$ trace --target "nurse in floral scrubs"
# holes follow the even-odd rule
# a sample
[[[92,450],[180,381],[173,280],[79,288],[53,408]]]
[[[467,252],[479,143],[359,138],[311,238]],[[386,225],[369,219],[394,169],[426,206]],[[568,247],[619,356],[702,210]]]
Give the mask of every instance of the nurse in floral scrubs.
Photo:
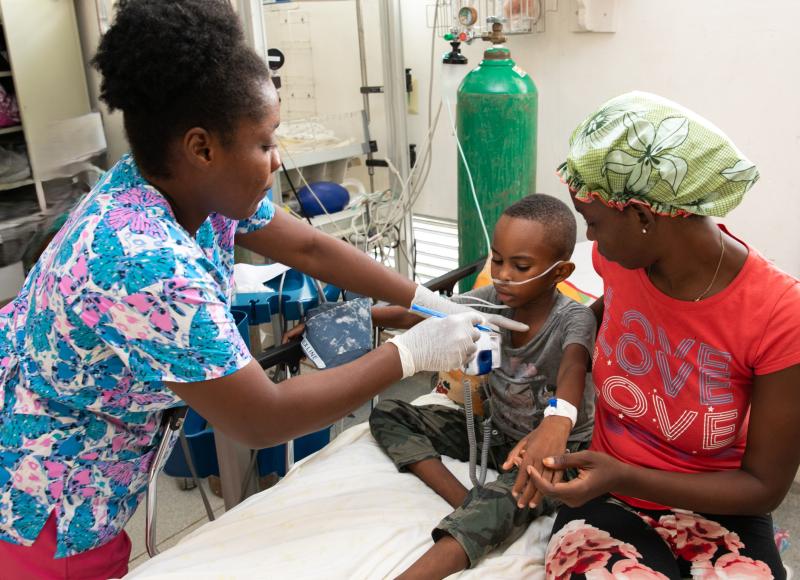
[[[392,383],[419,370],[444,370],[461,366],[476,349],[478,313],[469,313],[380,265],[362,253],[273,208],[264,195],[280,162],[273,136],[279,121],[278,97],[263,61],[246,45],[236,16],[227,0],[119,0],[116,21],[102,40],[93,62],[103,76],[100,96],[111,108],[121,110],[133,154],[123,156],[78,205],[33,268],[17,298],[0,312],[0,578],[107,578],[125,575],[131,545],[123,529],[144,493],[164,410],[187,403],[222,431],[253,448],[265,447],[329,425]],[[406,306],[413,302],[455,315],[444,319],[431,319],[349,365],[273,385],[250,356],[229,311],[234,242],[344,288]]]

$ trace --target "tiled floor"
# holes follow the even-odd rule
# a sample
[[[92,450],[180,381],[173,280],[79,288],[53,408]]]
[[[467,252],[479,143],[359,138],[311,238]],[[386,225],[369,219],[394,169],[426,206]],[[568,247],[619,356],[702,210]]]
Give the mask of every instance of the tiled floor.
[[[177,481],[163,474],[159,479],[157,530],[158,547],[161,552],[176,544],[180,539],[206,522],[207,518],[198,489],[187,491],[179,489]],[[800,484],[795,483],[781,506],[774,515],[776,522],[782,527],[788,529],[795,542],[783,555],[784,562],[795,571],[800,571]],[[144,533],[145,508],[143,503],[125,529],[132,539],[131,570],[148,558],[145,550]],[[428,377],[419,376],[393,385],[384,393],[383,397],[411,400],[430,390],[430,381]],[[346,418],[344,424],[345,428],[363,421],[368,417],[369,405],[365,405],[350,417]],[[216,515],[223,512],[223,500],[209,493],[210,502]]]

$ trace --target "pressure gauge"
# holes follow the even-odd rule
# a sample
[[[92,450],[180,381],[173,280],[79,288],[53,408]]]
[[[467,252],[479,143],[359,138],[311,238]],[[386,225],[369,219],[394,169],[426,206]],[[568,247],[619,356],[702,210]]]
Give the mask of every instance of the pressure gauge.
[[[461,25],[466,27],[470,27],[474,26],[477,21],[477,10],[473,7],[469,6],[465,6],[460,9],[458,13],[458,20]]]

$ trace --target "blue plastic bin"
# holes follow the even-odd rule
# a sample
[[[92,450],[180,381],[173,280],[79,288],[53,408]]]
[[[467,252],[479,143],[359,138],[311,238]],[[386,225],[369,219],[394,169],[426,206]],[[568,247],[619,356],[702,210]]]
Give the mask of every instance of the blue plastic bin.
[[[246,312],[249,319],[249,324],[261,324],[269,322],[273,314],[281,314],[288,320],[300,320],[309,309],[313,308],[319,304],[319,298],[316,286],[312,278],[294,269],[290,269],[286,272],[282,288],[280,282],[280,276],[269,281],[263,292],[237,293],[233,299],[233,309]],[[323,291],[328,302],[336,302],[341,294],[341,289],[331,285],[325,285]],[[277,291],[282,289],[282,295]]]

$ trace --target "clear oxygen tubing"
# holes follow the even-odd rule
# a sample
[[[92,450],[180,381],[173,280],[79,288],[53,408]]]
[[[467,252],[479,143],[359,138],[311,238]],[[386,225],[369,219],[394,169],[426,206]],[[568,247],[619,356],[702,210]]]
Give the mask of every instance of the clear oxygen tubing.
[[[444,100],[452,132],[455,138],[459,155],[464,165],[467,175],[470,188],[484,236],[487,249],[487,253],[491,253],[491,243],[484,217],[479,204],[471,172],[459,138],[451,107],[449,100]]]
[[[490,309],[510,309],[511,307],[506,305],[500,304],[495,304],[486,300],[477,297],[471,296],[463,296],[458,302],[458,304],[466,306],[483,308]]]
[[[466,424],[469,448],[469,476],[474,487],[482,487],[485,483],[488,467],[488,453],[491,441],[491,418],[484,419],[483,424],[483,444],[481,452],[481,458],[480,473],[477,475],[477,440],[475,430],[475,419],[473,409],[472,391],[468,380],[464,378],[462,385],[464,392],[464,401],[466,420]],[[482,382],[485,381],[486,375],[482,376]]]
[[[560,260],[553,264],[545,270],[536,276],[527,279],[522,281],[506,281],[494,278],[492,278],[493,284],[503,286],[514,286],[526,284],[530,282],[541,278],[547,274],[551,271],[557,266],[564,262]]]

